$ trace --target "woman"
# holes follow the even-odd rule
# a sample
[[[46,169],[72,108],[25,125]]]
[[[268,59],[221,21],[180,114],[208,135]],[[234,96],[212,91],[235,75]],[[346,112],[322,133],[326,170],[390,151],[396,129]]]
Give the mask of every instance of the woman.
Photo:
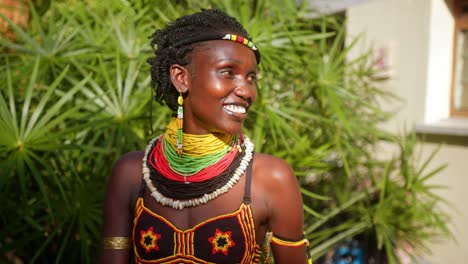
[[[306,241],[303,237],[303,213],[301,196],[296,178],[290,166],[283,160],[272,156],[253,152],[253,145],[246,135],[242,135],[243,123],[249,110],[257,95],[255,81],[260,54],[247,33],[235,19],[218,10],[204,10],[198,13],[182,17],[153,35],[151,45],[156,48],[155,57],[148,60],[151,66],[152,85],[156,93],[156,100],[167,105],[178,114],[168,126],[167,131],[150,142],[146,150],[126,154],[115,164],[109,182],[105,200],[103,231],[103,246],[100,263],[128,263],[133,254],[137,263],[259,263],[263,241],[268,240],[276,263],[306,263]]]

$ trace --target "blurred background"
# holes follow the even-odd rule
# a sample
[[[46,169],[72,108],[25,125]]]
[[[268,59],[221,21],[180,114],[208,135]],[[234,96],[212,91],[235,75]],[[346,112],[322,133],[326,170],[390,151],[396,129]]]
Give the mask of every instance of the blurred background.
[[[177,17],[206,8],[218,8],[237,18],[245,27],[263,54],[257,83],[259,95],[245,126],[245,133],[254,141],[256,150],[284,158],[292,165],[300,182],[304,201],[306,235],[312,243],[309,249],[315,263],[349,264],[372,263],[463,263],[468,257],[468,208],[463,198],[468,179],[468,91],[465,62],[468,0],[316,0],[302,1],[280,0],[180,0],[176,1],[122,0],[118,1],[60,0],[25,1],[0,0],[0,201],[0,263],[95,263],[100,242],[101,214],[105,185],[112,165],[122,153],[143,148],[149,140],[163,132],[171,114],[167,107],[151,102],[149,67],[145,60],[152,55],[148,36]],[[154,106],[152,124],[149,117],[150,106]]]

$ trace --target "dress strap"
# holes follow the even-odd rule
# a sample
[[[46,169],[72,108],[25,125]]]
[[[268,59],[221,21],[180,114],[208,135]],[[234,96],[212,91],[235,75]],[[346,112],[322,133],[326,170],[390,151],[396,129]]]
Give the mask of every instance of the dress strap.
[[[254,158],[254,154],[251,155],[253,155],[251,159],[247,168],[246,175],[245,188],[244,192],[244,196],[243,200],[244,204],[250,204],[251,200],[251,188],[252,170],[253,162]]]
[[[141,183],[139,191],[139,196],[137,197],[143,197],[144,194],[146,189],[146,183],[143,177],[142,178]]]

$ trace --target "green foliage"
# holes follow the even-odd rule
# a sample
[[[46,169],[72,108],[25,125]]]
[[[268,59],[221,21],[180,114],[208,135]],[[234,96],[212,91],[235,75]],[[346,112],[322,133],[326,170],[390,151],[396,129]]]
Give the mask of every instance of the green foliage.
[[[0,223],[0,260],[16,257],[32,263],[93,263],[98,250],[103,193],[112,162],[124,152],[143,148],[150,135],[150,125],[157,135],[165,129],[170,113],[166,106],[154,105],[153,124],[148,124],[150,108],[149,68],[145,61],[152,54],[147,38],[153,31],[178,17],[204,8],[218,7],[237,17],[248,30],[263,54],[258,85],[259,95],[244,128],[256,145],[256,151],[270,153],[285,159],[292,165],[301,184],[304,201],[306,235],[311,241],[311,252],[314,259],[322,256],[342,240],[352,237],[364,237],[379,252],[385,252],[389,263],[398,263],[394,250],[401,245],[423,250],[432,237],[449,234],[446,213],[438,209],[443,199],[437,196],[428,180],[444,168],[426,171],[435,153],[419,167],[414,153],[418,142],[413,134],[400,136],[391,135],[379,129],[377,124],[391,118],[391,114],[378,109],[378,99],[393,100],[394,96],[378,88],[369,53],[350,62],[348,56],[358,39],[344,45],[345,34],[342,17],[333,16],[310,19],[306,1],[299,5],[290,0],[222,1],[146,1],[142,0],[105,2],[72,0],[64,2],[46,1],[48,9],[37,12],[31,4],[31,20],[27,29],[16,26],[0,13],[0,19],[7,21],[15,33],[17,39],[0,38],[0,161],[0,198],[3,202]],[[375,157],[380,142],[399,147],[392,158],[386,159]]]

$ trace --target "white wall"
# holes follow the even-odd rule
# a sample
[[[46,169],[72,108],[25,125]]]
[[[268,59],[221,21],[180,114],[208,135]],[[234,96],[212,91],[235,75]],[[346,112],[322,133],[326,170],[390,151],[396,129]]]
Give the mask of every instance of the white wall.
[[[453,43],[454,21],[450,11],[444,0],[431,0],[429,28],[429,43],[427,73],[427,77],[425,109],[425,117],[424,122],[428,123],[435,122],[441,119],[449,118],[450,102],[450,94],[452,75]]]
[[[404,127],[411,128],[417,123],[424,123],[446,117],[448,113],[448,92],[450,88],[451,60],[453,36],[453,20],[443,0],[380,0],[365,3],[349,8],[347,13],[348,19],[347,28],[350,38],[364,32],[362,40],[351,56],[355,56],[371,47],[376,49],[383,48],[388,51],[388,60],[391,65],[391,79],[383,83],[383,88],[393,92],[403,98],[405,102],[399,105],[382,102],[382,108],[388,110],[400,110],[391,122],[384,124],[383,128],[393,132],[401,131]],[[448,168],[434,178],[433,182],[447,185],[449,189],[438,192],[458,209],[457,213],[453,212],[454,231],[458,244],[452,241],[439,241],[430,249],[434,252],[425,257],[429,263],[440,264],[449,264],[468,263],[468,202],[466,197],[465,190],[468,186],[468,147],[460,145],[444,145],[431,165],[433,169],[442,164],[448,163]],[[441,141],[423,145],[423,156],[427,156]]]
[[[381,0],[373,1],[350,8],[347,13],[348,19],[348,36],[352,37],[364,32],[361,44],[354,52],[362,52],[370,48],[378,49],[387,47],[390,56],[392,72],[391,80],[384,84],[384,88],[404,98],[404,111],[400,111],[396,116],[394,121],[384,126],[393,131],[399,130],[405,121],[424,120],[424,106],[421,99],[425,97],[426,76],[428,59],[427,55],[429,34],[429,9],[428,0]],[[388,104],[382,101],[382,107],[385,109],[400,110],[402,105]]]

